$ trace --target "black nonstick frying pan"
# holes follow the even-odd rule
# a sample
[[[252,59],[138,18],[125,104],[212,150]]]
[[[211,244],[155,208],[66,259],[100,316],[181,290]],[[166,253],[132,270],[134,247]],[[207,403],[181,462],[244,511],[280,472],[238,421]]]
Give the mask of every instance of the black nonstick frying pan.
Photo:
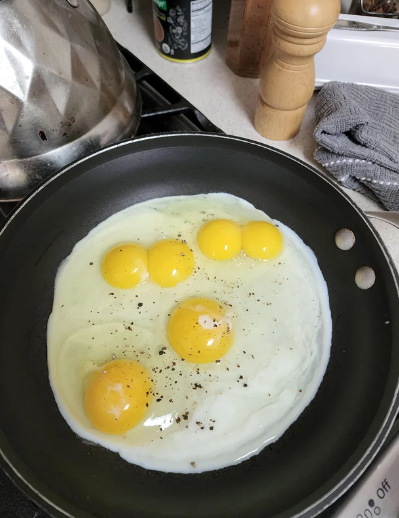
[[[377,233],[353,203],[328,179],[303,163],[265,146],[233,137],[199,134],[148,137],[111,146],[71,165],[40,186],[21,204],[0,231],[0,445],[2,465],[15,482],[34,500],[56,517],[69,516],[76,518],[236,518],[241,517],[284,518],[316,516],[340,496],[364,470],[384,441],[398,410],[397,392],[399,375],[399,314],[398,279],[391,261]],[[92,228],[112,214],[138,202],[157,197],[224,191],[242,197],[290,227],[314,250],[328,285],[333,322],[333,344],[327,373],[313,402],[279,440],[248,461],[226,469],[194,475],[182,475],[147,471],[126,462],[108,450],[86,444],[72,432],[58,411],[48,380],[46,356],[46,327],[52,304],[55,274],[60,263]],[[377,280],[370,290],[359,290],[354,281],[356,269],[365,265],[373,267]],[[350,228],[356,236],[356,245],[349,251],[341,251],[335,246],[334,235],[340,228]]]

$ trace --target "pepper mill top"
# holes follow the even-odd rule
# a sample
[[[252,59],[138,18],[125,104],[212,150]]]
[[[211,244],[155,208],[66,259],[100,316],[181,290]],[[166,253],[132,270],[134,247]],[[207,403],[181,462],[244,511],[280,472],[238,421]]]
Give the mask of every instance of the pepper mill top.
[[[274,18],[274,22],[289,30],[297,32],[301,32],[300,28],[306,28],[306,33],[322,32],[325,33],[335,24],[340,11],[340,3],[336,1],[320,0],[274,0],[272,7],[272,13]]]

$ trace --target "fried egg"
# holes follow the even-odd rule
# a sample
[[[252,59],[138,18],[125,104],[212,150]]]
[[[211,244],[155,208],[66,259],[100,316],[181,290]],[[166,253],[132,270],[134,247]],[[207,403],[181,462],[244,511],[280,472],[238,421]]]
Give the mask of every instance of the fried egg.
[[[170,472],[194,473],[218,469],[242,462],[279,438],[300,415],[314,397],[321,383],[329,359],[332,329],[327,287],[314,254],[293,231],[282,223],[273,220],[244,200],[227,193],[153,199],[130,207],[105,220],[76,245],[57,273],[52,314],[48,323],[48,361],[50,382],[59,410],[72,430],[83,439],[117,452],[124,460],[148,469]]]

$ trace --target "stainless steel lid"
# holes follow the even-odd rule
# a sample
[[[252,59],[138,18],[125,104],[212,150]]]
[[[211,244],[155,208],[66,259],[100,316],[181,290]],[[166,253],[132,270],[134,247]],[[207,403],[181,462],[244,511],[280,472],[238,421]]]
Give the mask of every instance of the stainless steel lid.
[[[2,0],[0,4],[0,201],[20,200],[38,183],[68,163],[103,146],[134,134],[138,125],[140,113],[140,101],[133,73],[120,53],[112,36],[99,15],[87,0]]]

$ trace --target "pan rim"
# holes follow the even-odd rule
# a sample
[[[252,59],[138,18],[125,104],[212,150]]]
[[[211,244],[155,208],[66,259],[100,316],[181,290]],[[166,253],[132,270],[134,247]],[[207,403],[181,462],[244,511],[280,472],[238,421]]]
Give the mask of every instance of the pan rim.
[[[112,149],[143,142],[148,140],[177,139],[193,137],[232,140],[263,149],[286,157],[303,166],[329,185],[351,206],[366,225],[376,241],[389,267],[399,299],[399,276],[392,259],[380,235],[364,213],[348,195],[344,192],[342,188],[326,175],[311,165],[291,154],[263,143],[232,135],[203,132],[175,132],[173,133],[152,134],[145,136],[123,140],[100,149],[69,164],[36,186],[20,203],[0,225],[0,238],[12,221],[37,194],[58,178],[76,166]],[[375,437],[361,458],[345,477],[338,482],[329,492],[305,509],[294,515],[290,518],[314,518],[327,509],[349,490],[352,485],[359,479],[377,455],[385,442],[394,422],[399,409],[399,378],[398,378],[395,391],[388,411]],[[0,462],[5,472],[18,487],[24,492],[28,492],[30,499],[50,513],[55,510],[68,518],[75,518],[74,516],[54,503],[33,486],[13,465],[7,458],[0,445]],[[83,511],[89,517],[95,518],[94,516]]]

